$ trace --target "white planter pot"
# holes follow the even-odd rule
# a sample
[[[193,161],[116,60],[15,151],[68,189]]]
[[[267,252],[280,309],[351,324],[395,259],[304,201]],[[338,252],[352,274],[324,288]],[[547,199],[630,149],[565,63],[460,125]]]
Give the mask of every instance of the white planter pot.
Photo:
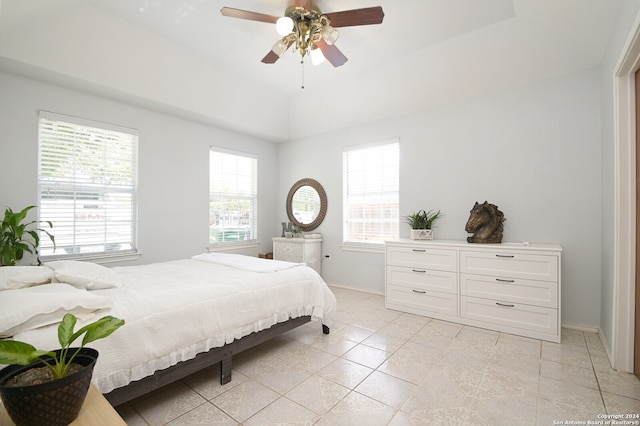
[[[410,239],[415,240],[432,240],[433,238],[433,230],[431,229],[411,229],[410,232]]]

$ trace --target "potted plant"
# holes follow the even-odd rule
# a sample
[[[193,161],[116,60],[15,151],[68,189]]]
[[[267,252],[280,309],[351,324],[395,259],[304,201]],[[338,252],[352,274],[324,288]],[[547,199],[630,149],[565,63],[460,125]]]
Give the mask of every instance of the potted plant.
[[[124,324],[123,320],[108,315],[73,332],[78,318],[67,312],[58,327],[58,339],[62,349],[54,351],[39,350],[27,343],[13,340],[0,340],[0,364],[12,364],[0,371],[0,396],[9,416],[18,426],[45,425],[66,425],[73,421],[78,415],[88,391],[94,367],[99,353],[93,349],[83,347],[88,343],[108,336]],[[71,348],[71,344],[84,334],[81,347]]]
[[[416,240],[422,239],[427,240],[433,239],[433,235],[432,226],[434,221],[441,216],[441,211],[433,212],[433,210],[426,211],[422,209],[412,214],[404,217],[405,221],[410,225],[411,229],[410,234],[410,238]]]
[[[29,206],[18,212],[13,212],[11,208],[6,208],[3,220],[0,224],[0,266],[13,266],[22,259],[25,252],[35,254],[38,265],[40,265],[39,253],[38,249],[40,240],[38,230],[46,233],[54,245],[55,251],[55,241],[54,236],[44,229],[38,227],[29,229],[31,227],[37,225],[37,221],[24,222],[29,211],[37,206]],[[41,221],[48,224],[50,228],[54,227],[50,221]]]

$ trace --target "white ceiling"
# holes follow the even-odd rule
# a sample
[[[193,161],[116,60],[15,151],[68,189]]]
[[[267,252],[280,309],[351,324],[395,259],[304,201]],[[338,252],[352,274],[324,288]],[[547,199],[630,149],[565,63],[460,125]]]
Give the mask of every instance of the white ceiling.
[[[601,62],[622,0],[317,0],[317,4],[325,13],[381,5],[386,15],[381,25],[341,28],[337,45],[350,60],[342,67],[304,65],[304,90],[300,89],[303,71],[298,54],[288,52],[273,66],[259,62],[278,38],[273,24],[223,17],[218,10],[225,6],[282,16],[288,0],[0,0],[0,66],[10,71],[29,72],[38,77],[46,75],[112,96],[125,97],[147,106],[166,109],[271,140],[281,141],[402,114],[455,99],[507,88],[596,66]]]

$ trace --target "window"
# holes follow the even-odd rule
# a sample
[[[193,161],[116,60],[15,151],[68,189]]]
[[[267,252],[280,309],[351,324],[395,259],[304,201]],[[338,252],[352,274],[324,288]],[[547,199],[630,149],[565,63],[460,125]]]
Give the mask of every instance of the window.
[[[51,232],[55,237],[57,247],[55,253],[51,241],[47,238],[41,238],[41,255],[69,256],[74,257],[112,255],[134,253],[137,248],[137,131],[112,125],[40,111],[39,118],[39,166],[38,170],[39,220],[51,221],[53,225]]]
[[[210,147],[210,199],[209,244],[215,244],[253,241],[257,240],[257,158],[251,155]]]
[[[348,148],[343,153],[343,189],[344,223],[343,238],[345,243],[367,243],[382,244],[384,240],[398,238],[399,234],[399,144],[398,139]]]

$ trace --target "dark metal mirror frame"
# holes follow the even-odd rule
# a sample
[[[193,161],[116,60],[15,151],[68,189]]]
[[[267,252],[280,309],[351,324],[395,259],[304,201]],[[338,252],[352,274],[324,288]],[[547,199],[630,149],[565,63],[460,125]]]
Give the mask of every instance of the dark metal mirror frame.
[[[310,231],[316,229],[321,224],[325,217],[327,210],[327,196],[322,186],[317,180],[306,178],[298,181],[292,186],[287,196],[286,205],[287,215],[291,223],[303,231]],[[317,217],[310,223],[306,224],[300,223],[295,217],[292,210],[292,200],[297,190],[304,186],[309,186],[316,190],[320,199],[320,210]]]

